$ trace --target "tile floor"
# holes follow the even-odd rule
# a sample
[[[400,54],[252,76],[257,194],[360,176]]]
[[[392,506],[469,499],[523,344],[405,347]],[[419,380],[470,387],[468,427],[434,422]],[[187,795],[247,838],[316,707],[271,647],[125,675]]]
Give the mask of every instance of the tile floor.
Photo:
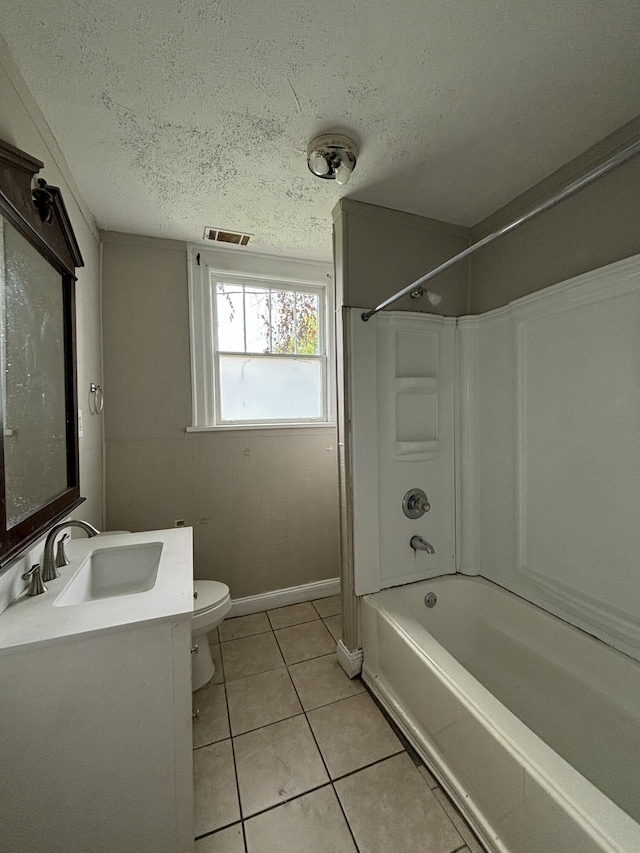
[[[349,680],[338,665],[334,648],[341,631],[340,598],[333,597],[226,620],[210,638],[216,670],[213,682],[195,693],[193,700],[200,717],[194,721],[195,853],[439,853],[483,853],[483,849],[459,813],[415,754],[409,753],[359,679]]]

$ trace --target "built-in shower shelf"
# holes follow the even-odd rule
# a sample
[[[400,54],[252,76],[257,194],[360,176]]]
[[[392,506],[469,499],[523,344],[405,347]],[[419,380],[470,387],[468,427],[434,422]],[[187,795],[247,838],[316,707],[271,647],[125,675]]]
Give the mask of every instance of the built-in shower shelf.
[[[394,445],[393,449],[395,457],[427,458],[438,453],[438,379],[426,378],[392,379],[392,389],[395,413],[393,433]]]
[[[417,441],[413,442],[407,441],[406,442],[400,441],[395,441],[395,453],[396,457],[409,457],[413,460],[418,459],[425,459],[433,457],[437,455],[439,450],[439,443],[436,439],[432,441]]]
[[[421,389],[425,391],[431,390],[435,394],[438,389],[438,379],[435,377],[398,377],[392,380],[393,388],[396,392],[408,389]]]
[[[416,460],[433,458],[439,454],[438,401],[440,386],[438,356],[438,331],[425,325],[414,317],[402,315],[391,319],[381,335],[382,362],[385,366],[383,374],[390,405],[388,410],[390,447],[392,457],[401,460]]]

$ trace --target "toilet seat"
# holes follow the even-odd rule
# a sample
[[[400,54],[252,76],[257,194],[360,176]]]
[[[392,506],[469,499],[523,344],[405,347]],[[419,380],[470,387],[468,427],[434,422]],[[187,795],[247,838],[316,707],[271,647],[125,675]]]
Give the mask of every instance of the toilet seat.
[[[192,633],[209,624],[218,615],[222,619],[229,610],[231,605],[229,589],[227,585],[217,581],[197,580],[194,584],[194,593],[197,592],[197,598],[194,598],[194,612],[192,624]]]
[[[194,601],[194,614],[196,615],[205,610],[208,610],[224,602],[225,599],[229,597],[229,589],[227,585],[216,581],[198,580],[194,582],[194,593],[197,592],[197,597]]]

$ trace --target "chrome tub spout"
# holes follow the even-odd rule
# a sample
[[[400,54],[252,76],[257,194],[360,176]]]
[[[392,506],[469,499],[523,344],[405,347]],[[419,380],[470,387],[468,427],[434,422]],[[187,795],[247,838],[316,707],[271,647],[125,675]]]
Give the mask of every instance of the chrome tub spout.
[[[424,551],[429,554],[434,554],[435,550],[433,546],[427,541],[422,537],[418,535],[415,535],[411,538],[410,543],[411,547],[415,550],[420,550]]]

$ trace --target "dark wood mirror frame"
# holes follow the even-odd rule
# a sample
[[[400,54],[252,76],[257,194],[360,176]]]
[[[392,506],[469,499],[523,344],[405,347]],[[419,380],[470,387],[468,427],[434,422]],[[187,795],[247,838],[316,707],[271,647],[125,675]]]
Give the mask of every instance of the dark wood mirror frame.
[[[7,507],[5,483],[5,464],[3,395],[0,393],[0,567],[4,566],[36,541],[52,525],[81,503],[79,480],[79,448],[78,444],[75,315],[75,269],[84,265],[59,188],[50,186],[41,178],[36,189],[32,188],[35,175],[45,166],[42,162],[0,139],[0,212],[60,275],[62,284],[64,324],[64,363],[65,387],[59,391],[65,394],[67,487],[8,528],[7,523]],[[0,367],[0,383],[5,381],[5,364]]]

